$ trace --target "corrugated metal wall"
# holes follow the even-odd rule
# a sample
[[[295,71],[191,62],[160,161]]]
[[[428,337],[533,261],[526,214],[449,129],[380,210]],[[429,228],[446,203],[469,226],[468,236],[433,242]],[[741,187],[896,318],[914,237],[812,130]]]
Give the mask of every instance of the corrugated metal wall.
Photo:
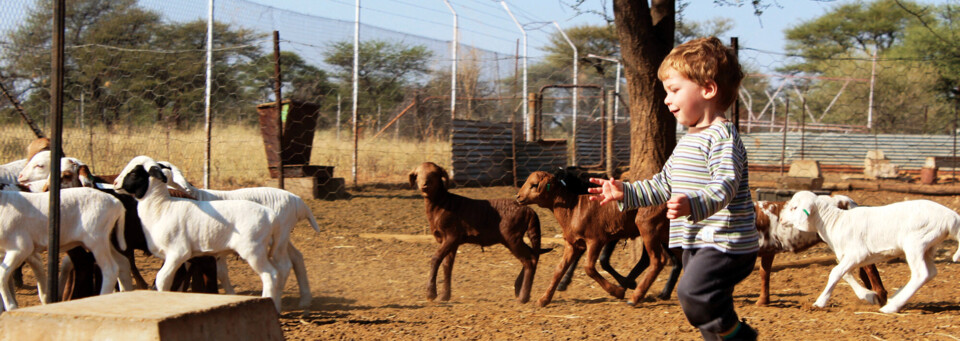
[[[826,133],[804,133],[803,138],[803,159],[816,160],[823,164],[862,167],[868,150],[880,149],[893,164],[899,165],[901,169],[920,169],[928,156],[952,156],[954,148],[954,137],[947,135],[901,135],[883,134],[879,135]],[[741,135],[748,153],[750,165],[781,165],[781,149],[783,145],[783,133],[756,133]],[[789,165],[792,161],[801,159],[801,133],[788,133],[786,141],[785,165]]]
[[[521,184],[531,172],[539,170],[551,171],[570,164],[566,140],[551,140],[532,142],[517,141],[515,148],[511,144],[514,137],[512,124],[457,120],[454,122],[453,143],[453,179],[457,184],[478,186],[487,185],[512,185],[514,180],[513,168],[514,164],[513,156],[516,151],[516,163],[517,181]],[[922,167],[927,156],[952,156],[954,152],[954,137],[947,135],[919,135],[812,133],[801,134],[795,131],[787,134],[784,164],[788,166],[792,161],[801,159],[801,146],[803,150],[803,159],[817,160],[823,165],[862,167],[868,150],[881,149],[887,158],[904,170],[916,170]],[[751,166],[779,166],[781,162],[781,153],[784,142],[782,132],[742,134]],[[584,121],[578,124],[577,142],[578,164],[582,166],[595,165],[603,166],[600,123]],[[630,140],[628,123],[621,123],[616,126],[615,145],[614,150],[618,165],[625,165],[629,162]]]
[[[595,166],[605,168],[605,160],[602,159],[603,147],[606,143],[600,139],[606,139],[601,133],[601,128],[604,127],[600,122],[591,120],[579,120],[577,128],[577,137],[575,146],[577,155],[577,165],[582,167]],[[615,166],[624,166],[629,164],[630,151],[630,137],[629,122],[617,123],[615,128],[614,145]]]
[[[551,171],[559,167],[567,166],[568,160],[567,144],[565,140],[552,140],[532,142],[517,141],[513,146],[514,137],[512,124],[462,120],[455,120],[453,124],[452,143],[453,180],[456,184],[464,186],[514,185],[514,166],[516,166],[517,180],[521,184],[530,173],[539,170]]]

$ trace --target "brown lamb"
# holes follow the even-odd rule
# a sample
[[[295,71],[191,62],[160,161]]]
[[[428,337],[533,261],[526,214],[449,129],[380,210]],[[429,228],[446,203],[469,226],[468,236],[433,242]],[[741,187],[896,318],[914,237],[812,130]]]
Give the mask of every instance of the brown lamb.
[[[431,162],[425,162],[415,169],[409,175],[410,184],[419,191],[424,200],[431,231],[440,246],[430,260],[430,269],[427,287],[427,299],[432,301],[437,298],[436,279],[441,259],[444,266],[444,281],[440,301],[450,300],[452,270],[458,247],[462,244],[477,244],[483,247],[502,243],[522,263],[523,267],[515,282],[515,295],[521,304],[529,301],[532,284],[540,254],[549,250],[540,249],[541,234],[539,217],[531,208],[520,205],[509,199],[477,200],[468,198],[448,192],[447,187],[449,176],[446,170]],[[532,245],[525,244],[523,240],[525,234]]]
[[[539,307],[550,303],[560,281],[569,266],[573,266],[575,259],[586,251],[587,259],[584,268],[587,275],[595,280],[603,289],[616,298],[624,298],[626,289],[609,282],[596,270],[596,264],[603,246],[611,241],[641,237],[645,252],[649,256],[651,268],[636,287],[629,303],[635,305],[639,303],[667,262],[668,258],[674,258],[674,268],[663,292],[668,295],[679,276],[680,263],[663,244],[668,240],[669,222],[666,218],[666,209],[665,205],[622,212],[614,205],[601,206],[598,202],[590,200],[586,190],[587,185],[573,176],[536,171],[530,175],[517,194],[517,201],[523,205],[535,204],[552,211],[562,228],[565,247],[563,257],[556,270],[550,285],[538,302]]]

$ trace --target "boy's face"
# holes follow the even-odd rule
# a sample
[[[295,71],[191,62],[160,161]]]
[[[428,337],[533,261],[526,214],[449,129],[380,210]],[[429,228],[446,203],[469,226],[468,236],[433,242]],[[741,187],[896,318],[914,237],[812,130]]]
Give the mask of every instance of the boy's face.
[[[669,69],[668,76],[662,82],[667,95],[664,101],[679,123],[687,127],[693,127],[703,125],[709,125],[710,122],[705,122],[704,117],[711,118],[714,114],[710,112],[712,106],[711,99],[715,98],[716,93],[715,86],[713,88],[701,86],[682,75],[674,69]]]

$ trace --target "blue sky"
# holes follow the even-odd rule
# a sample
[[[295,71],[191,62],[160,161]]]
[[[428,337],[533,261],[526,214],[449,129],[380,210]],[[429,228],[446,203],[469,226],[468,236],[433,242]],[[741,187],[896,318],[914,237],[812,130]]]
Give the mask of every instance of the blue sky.
[[[823,14],[838,3],[809,0],[781,0],[766,9],[762,17],[755,16],[752,5],[736,6],[718,6],[708,0],[692,0],[683,15],[685,20],[703,21],[718,17],[731,18],[735,23],[729,35],[739,37],[741,46],[767,51],[783,52],[783,29]],[[361,22],[387,29],[444,40],[452,39],[452,15],[442,0],[361,0]],[[461,43],[505,53],[513,53],[516,48],[516,40],[521,38],[521,33],[498,1],[486,0],[449,0],[459,16]],[[562,27],[586,24],[603,24],[603,19],[596,14],[578,14],[564,3],[573,2],[568,0],[507,0],[506,3],[521,24],[525,25],[528,35],[528,55],[534,58],[543,54],[537,49],[547,42],[546,36],[557,31],[553,24],[545,25],[539,23],[555,21]],[[354,0],[251,0],[256,3],[306,14],[347,21],[354,21]],[[603,11],[602,3],[607,5],[606,12],[612,14],[612,1],[588,0],[586,10]],[[770,65],[777,55],[758,56],[757,63]]]

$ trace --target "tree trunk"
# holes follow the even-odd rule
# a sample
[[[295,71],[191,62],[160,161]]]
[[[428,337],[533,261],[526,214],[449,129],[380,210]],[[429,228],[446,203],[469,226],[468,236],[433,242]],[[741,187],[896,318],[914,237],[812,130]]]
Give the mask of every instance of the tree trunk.
[[[619,38],[630,106],[629,105],[631,144],[630,167],[630,180],[639,180],[648,179],[660,172],[676,144],[676,120],[663,102],[666,95],[661,83],[656,76],[659,65],[673,47],[675,24],[675,0],[651,0],[652,5],[648,5],[647,0],[614,0],[613,5],[615,23]],[[654,231],[664,231],[669,229],[669,223],[661,217],[666,213],[665,205],[640,208],[636,218],[637,226],[645,226]],[[639,260],[643,245],[638,239],[630,241],[635,261]]]
[[[634,180],[648,179],[659,172],[667,160],[676,143],[676,120],[663,102],[666,93],[657,77],[657,71],[661,62],[673,47],[675,24],[675,0],[652,0],[652,6],[645,0],[615,0],[613,4],[616,28],[619,36],[629,99],[631,104],[629,108],[631,141],[630,178]]]

